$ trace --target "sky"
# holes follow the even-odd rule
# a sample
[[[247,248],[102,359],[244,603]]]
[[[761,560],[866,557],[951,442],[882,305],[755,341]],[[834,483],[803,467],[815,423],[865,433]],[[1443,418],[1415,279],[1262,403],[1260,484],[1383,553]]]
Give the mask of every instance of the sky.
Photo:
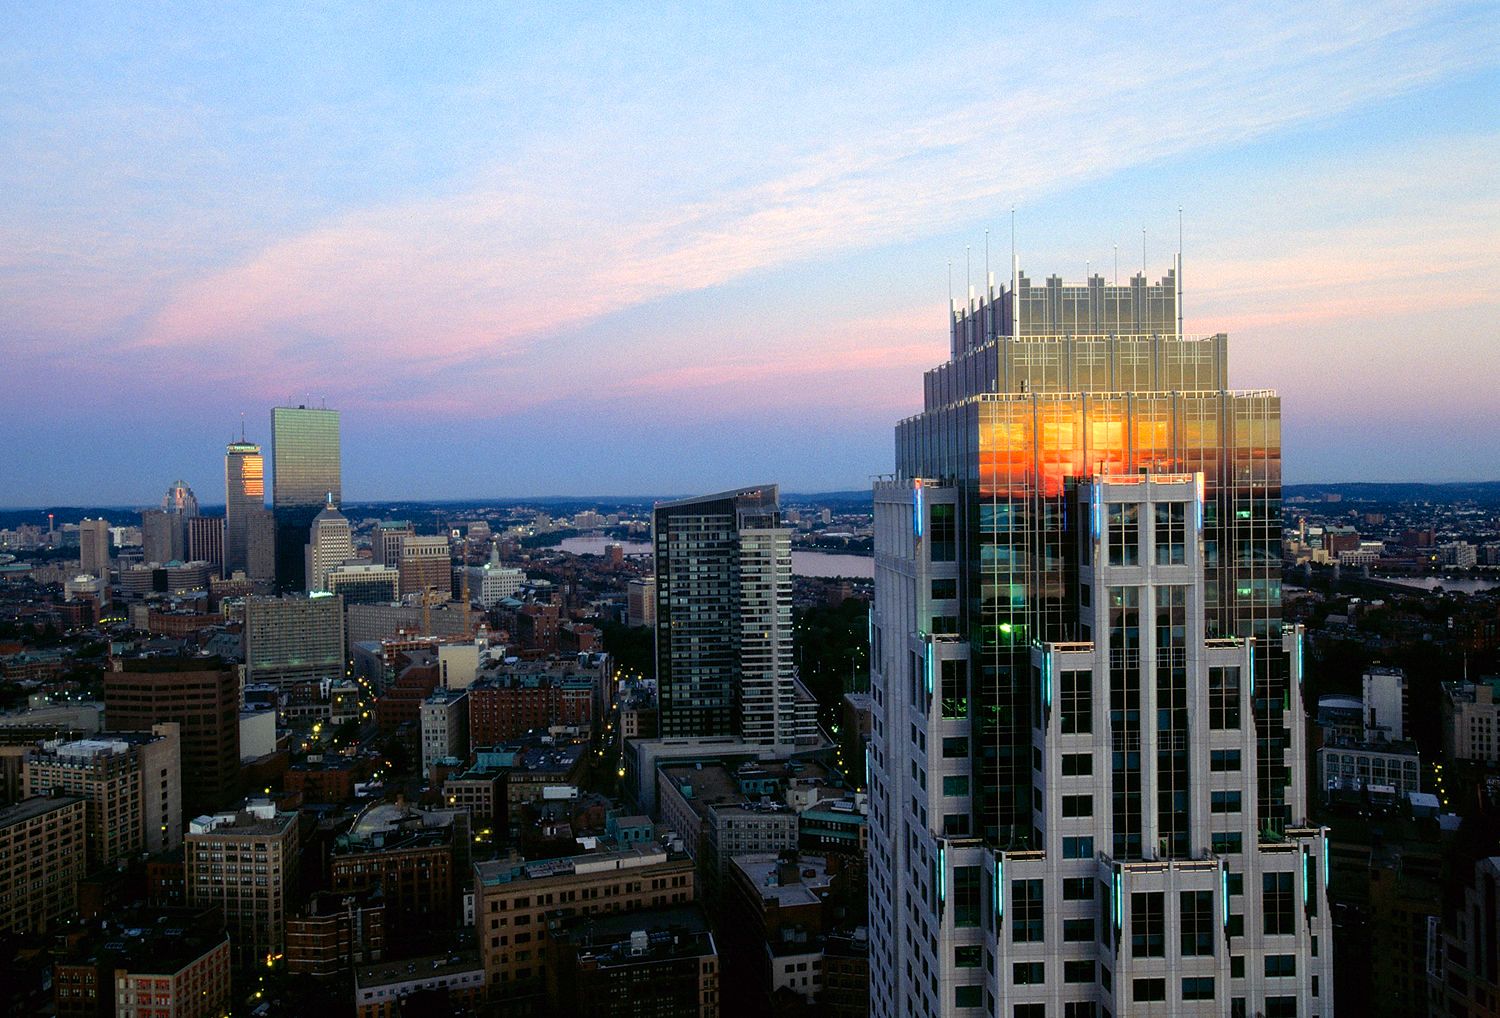
[[[241,431],[269,446],[269,408],[293,402],[341,410],[346,500],[694,492],[770,480],[799,491],[859,488],[893,467],[893,423],[921,409],[922,372],[946,358],[948,289],[1009,263],[1013,207],[1017,255],[1032,278],[1098,271],[1160,275],[1171,265],[1182,211],[1186,331],[1231,334],[1231,385],[1283,393],[1285,481],[1497,479],[1500,465],[1500,4],[1188,4],[746,5],[26,4],[10,9],[0,41],[0,506],[146,504],[180,476],[207,502],[223,501],[223,444]]]

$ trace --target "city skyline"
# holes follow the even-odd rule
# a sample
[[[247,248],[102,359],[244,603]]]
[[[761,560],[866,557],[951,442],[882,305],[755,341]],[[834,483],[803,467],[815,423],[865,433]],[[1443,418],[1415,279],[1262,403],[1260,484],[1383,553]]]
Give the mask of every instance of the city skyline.
[[[381,22],[335,7],[255,20],[106,11],[73,20],[23,12],[3,49],[14,85],[1,96],[5,344],[19,396],[0,410],[0,503],[18,505],[144,501],[160,480],[138,477],[134,464],[152,461],[208,490],[225,442],[275,404],[325,401],[343,412],[350,499],[716,490],[747,476],[777,477],[788,490],[859,488],[892,462],[885,422],[918,410],[904,379],[942,355],[947,292],[982,278],[987,229],[991,269],[1009,262],[1012,205],[1022,266],[1075,278],[1140,270],[1155,279],[1169,266],[1184,208],[1186,332],[1225,328],[1242,351],[1235,370],[1284,392],[1299,458],[1287,464],[1287,481],[1483,479],[1500,475],[1500,459],[1482,443],[1490,398],[1445,399],[1455,378],[1492,392],[1500,369],[1480,353],[1496,308],[1488,276],[1498,256],[1492,168],[1500,139],[1486,113],[1500,89],[1494,8],[1453,6],[1257,11],[1228,26],[1201,12],[1119,19],[1087,7],[1052,11],[1050,50],[1074,54],[1063,66],[1015,48],[971,11],[849,16],[837,10],[786,18],[589,13],[561,34],[541,15],[492,11]],[[497,484],[473,469],[487,438],[535,434]],[[584,484],[548,447],[597,442],[608,443]],[[100,411],[56,422],[47,405],[61,391]]]

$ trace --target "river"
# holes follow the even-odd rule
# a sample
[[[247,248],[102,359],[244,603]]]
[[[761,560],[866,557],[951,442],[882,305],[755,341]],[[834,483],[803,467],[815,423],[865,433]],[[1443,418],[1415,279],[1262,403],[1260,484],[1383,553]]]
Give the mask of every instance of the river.
[[[845,577],[860,579],[873,579],[875,558],[868,556],[807,550],[794,550],[792,554],[793,574],[802,576],[822,578]],[[652,548],[649,542],[620,541],[601,535],[587,535],[567,538],[558,545],[562,550],[579,555],[602,555],[606,546],[613,543],[620,544],[625,556],[650,555]]]

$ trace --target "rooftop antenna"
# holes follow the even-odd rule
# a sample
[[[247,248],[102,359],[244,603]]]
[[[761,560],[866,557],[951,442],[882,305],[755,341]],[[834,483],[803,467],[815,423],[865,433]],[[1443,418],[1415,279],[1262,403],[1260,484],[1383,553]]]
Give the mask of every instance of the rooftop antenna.
[[[1018,292],[1019,270],[1018,259],[1016,251],[1016,208],[1013,203],[1010,210],[1011,256],[1012,277],[1010,298],[1011,310],[1011,335],[1018,335],[1020,330]]]
[[[242,445],[246,441],[245,422],[245,414],[242,410],[241,415],[241,441]]]
[[[1179,240],[1177,256],[1175,288],[1178,314],[1178,335],[1180,339],[1183,335],[1182,273],[1183,267],[1183,209],[1180,204],[1178,209],[1179,217]]]

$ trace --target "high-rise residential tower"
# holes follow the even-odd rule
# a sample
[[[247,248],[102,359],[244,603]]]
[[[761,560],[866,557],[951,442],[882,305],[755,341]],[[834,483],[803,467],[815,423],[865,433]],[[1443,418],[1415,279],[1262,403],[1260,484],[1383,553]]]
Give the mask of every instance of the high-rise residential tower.
[[[737,735],[749,741],[785,745],[816,737],[816,720],[804,697],[799,697],[792,650],[790,532],[781,525],[777,485],[763,485],[656,505],[653,516],[656,585],[656,650],[662,736],[706,736]]]
[[[276,523],[276,586],[282,590],[307,590],[305,551],[313,520],[326,505],[341,503],[341,468],[339,414],[334,410],[300,406],[272,408],[273,507]]]
[[[230,576],[237,570],[249,571],[250,519],[252,513],[265,509],[264,462],[260,446],[243,440],[227,444],[225,460],[226,512],[225,517],[225,573]]]
[[[1274,392],[1228,390],[1226,336],[1184,337],[1175,269],[1153,285],[1142,274],[1117,287],[1096,276],[1077,286],[1052,276],[1038,287],[1016,269],[1010,283],[952,310],[951,360],[926,374],[924,412],[897,425],[895,477],[876,483],[876,594],[871,626],[874,721],[869,757],[872,1014],[1094,1016],[1216,1014],[1332,1015],[1326,832],[1306,824],[1300,630],[1282,627],[1279,584],[1280,404]]]

